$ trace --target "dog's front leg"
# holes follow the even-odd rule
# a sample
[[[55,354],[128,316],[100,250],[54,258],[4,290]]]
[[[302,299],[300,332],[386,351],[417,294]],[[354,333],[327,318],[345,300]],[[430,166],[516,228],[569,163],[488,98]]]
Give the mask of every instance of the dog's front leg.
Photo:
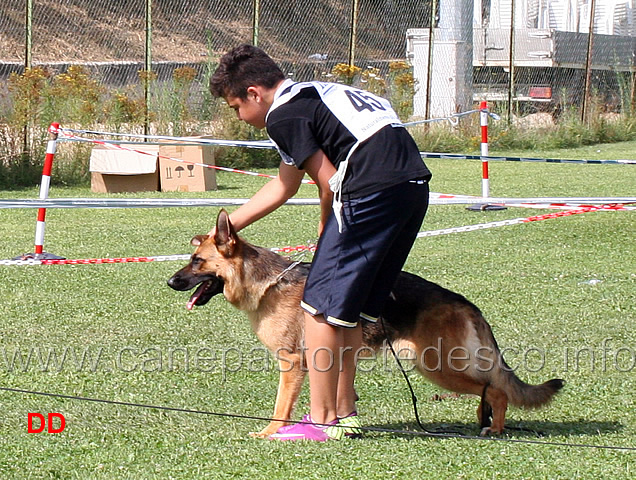
[[[277,431],[281,427],[289,423],[284,420],[290,420],[292,414],[302,387],[306,372],[303,367],[301,355],[292,353],[285,353],[284,355],[278,354],[280,376],[273,417],[274,420],[267,425],[261,432],[251,434],[253,437],[266,438]]]

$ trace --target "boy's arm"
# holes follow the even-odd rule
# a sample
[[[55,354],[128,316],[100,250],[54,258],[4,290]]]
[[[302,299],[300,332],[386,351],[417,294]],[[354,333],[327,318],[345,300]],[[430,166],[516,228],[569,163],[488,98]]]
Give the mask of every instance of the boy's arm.
[[[267,183],[246,203],[230,214],[230,219],[237,232],[275,210],[296,194],[306,171],[318,187],[321,211],[318,233],[320,235],[330,213],[331,215],[333,194],[329,186],[329,179],[335,174],[336,170],[323,151],[318,150],[303,162],[303,171],[281,162],[278,176]],[[212,229],[208,234],[213,236],[215,229]]]
[[[237,232],[270,213],[275,210],[283,204],[297,192],[305,172],[296,168],[281,162],[278,175],[267,183],[251,197],[249,201],[230,214],[230,219]],[[214,229],[209,232],[209,235],[213,235]]]
[[[320,201],[321,213],[318,231],[320,237],[325,224],[332,210],[333,193],[330,188],[329,183],[329,179],[337,172],[334,166],[322,150],[318,150],[303,163],[303,167],[308,174],[316,184],[318,188]]]

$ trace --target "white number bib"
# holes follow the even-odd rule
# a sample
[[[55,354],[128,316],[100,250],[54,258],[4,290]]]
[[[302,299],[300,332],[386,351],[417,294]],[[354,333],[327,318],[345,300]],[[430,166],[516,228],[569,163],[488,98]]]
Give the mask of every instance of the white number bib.
[[[274,110],[291,99],[304,88],[315,87],[323,102],[336,117],[351,133],[356,139],[345,160],[340,163],[338,170],[329,181],[331,190],[335,193],[333,199],[333,208],[341,231],[342,224],[341,211],[341,191],[349,159],[359,145],[381,129],[389,125],[397,127],[402,125],[400,120],[388,101],[369,92],[341,84],[321,82],[312,82],[294,83],[288,80],[278,89],[282,93],[276,97],[268,112],[267,117]],[[277,146],[279,152],[284,162],[290,164],[294,164],[290,157]]]

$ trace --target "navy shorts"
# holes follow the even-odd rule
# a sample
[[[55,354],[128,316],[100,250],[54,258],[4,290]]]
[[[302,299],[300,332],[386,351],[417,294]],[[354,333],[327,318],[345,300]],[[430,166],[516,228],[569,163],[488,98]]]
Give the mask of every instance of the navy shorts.
[[[329,218],[321,235],[307,280],[301,305],[303,309],[313,315],[323,315],[329,324],[352,328],[356,326],[360,318],[371,321],[376,321],[407,258],[421,226],[428,207],[429,187],[426,181],[418,180],[399,184],[361,198],[349,199],[343,198],[343,228],[340,234],[337,222],[333,214]]]

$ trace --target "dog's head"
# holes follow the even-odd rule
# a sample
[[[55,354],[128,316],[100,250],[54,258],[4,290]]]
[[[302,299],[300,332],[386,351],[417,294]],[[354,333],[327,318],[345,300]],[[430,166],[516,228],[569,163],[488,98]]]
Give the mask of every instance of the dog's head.
[[[177,272],[167,281],[168,285],[175,290],[186,291],[197,287],[187,304],[189,311],[195,306],[205,305],[210,299],[219,293],[223,293],[225,282],[224,278],[231,273],[232,264],[228,261],[240,246],[240,240],[225,210],[221,210],[217,218],[216,230],[214,236],[198,235],[191,240],[191,244],[196,247],[188,265]]]

